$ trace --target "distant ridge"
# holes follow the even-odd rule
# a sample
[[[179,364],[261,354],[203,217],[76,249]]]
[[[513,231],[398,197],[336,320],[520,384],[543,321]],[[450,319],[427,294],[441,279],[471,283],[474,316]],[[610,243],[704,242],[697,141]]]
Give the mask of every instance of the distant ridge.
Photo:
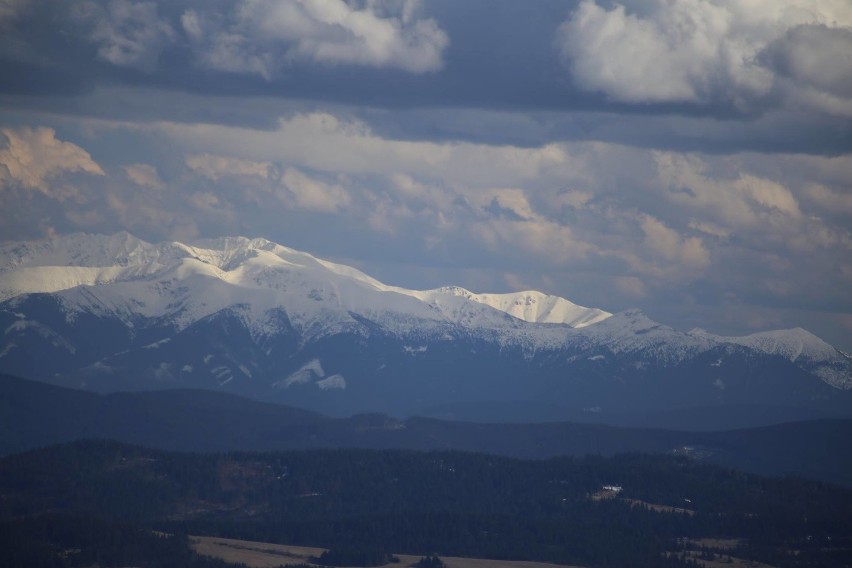
[[[657,429],[623,428],[578,423],[488,424],[419,418],[400,419],[378,414],[335,419],[292,407],[258,402],[222,393],[193,390],[181,390],[103,395],[63,388],[9,376],[0,376],[0,456],[45,446],[84,439],[110,439],[164,450],[214,452],[229,451],[263,451],[320,448],[340,448],[440,450],[464,450],[523,458],[540,459],[563,455],[610,455],[628,452],[665,453],[690,453],[696,459],[762,474],[795,475],[852,486],[852,458],[846,450],[852,430],[852,420],[818,420],[720,432],[689,432]]]

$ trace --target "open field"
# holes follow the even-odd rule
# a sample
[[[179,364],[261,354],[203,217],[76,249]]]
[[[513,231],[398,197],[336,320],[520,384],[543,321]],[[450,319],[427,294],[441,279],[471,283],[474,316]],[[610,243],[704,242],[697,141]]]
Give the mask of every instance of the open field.
[[[701,558],[701,553],[697,551],[688,551],[679,555],[682,558],[688,558],[696,561],[705,568],[775,568],[774,566],[760,562],[747,560],[719,553],[715,553],[713,559],[707,559]]]
[[[311,557],[320,555],[325,549],[317,548],[280,545],[276,544],[214,537],[192,536],[191,540],[193,548],[198,554],[219,558],[228,562],[243,563],[254,568],[272,568],[282,566],[295,565],[308,562]]]
[[[243,563],[253,568],[275,568],[281,566],[291,566],[310,562],[311,557],[319,556],[325,549],[295,546],[213,537],[193,536],[191,540],[196,551],[203,555],[219,558],[228,562]],[[485,559],[450,557],[440,557],[448,568],[582,568],[547,563],[519,561],[505,561]],[[404,568],[418,561],[422,556],[416,555],[395,554],[401,561],[382,568]]]

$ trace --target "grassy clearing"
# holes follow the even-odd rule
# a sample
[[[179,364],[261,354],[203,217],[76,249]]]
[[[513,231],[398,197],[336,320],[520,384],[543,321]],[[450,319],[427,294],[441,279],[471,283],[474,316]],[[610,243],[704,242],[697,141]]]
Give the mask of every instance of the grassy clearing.
[[[695,511],[686,508],[657,504],[635,499],[625,498],[621,497],[619,491],[606,489],[602,489],[590,495],[589,499],[593,501],[600,501],[618,499],[633,506],[641,506],[657,512],[674,513],[684,513],[690,515],[694,515]]]
[[[654,511],[659,512],[693,515],[696,514],[694,510],[679,507],[675,507],[666,505],[656,504],[634,499],[624,499],[624,501],[634,506],[642,506]]]
[[[742,559],[722,553],[716,553],[712,554],[713,558],[711,559],[702,558],[701,552],[695,551],[687,551],[678,555],[682,558],[690,558],[695,560],[702,566],[706,568],[775,568],[774,566],[759,562]]]
[[[321,548],[290,546],[259,542],[215,537],[193,536],[191,540],[193,549],[200,554],[221,559],[227,562],[242,563],[254,568],[273,568],[281,566],[290,566],[309,562],[311,557],[318,556],[325,550]]]
[[[194,536],[191,539],[194,550],[200,554],[217,558],[230,562],[243,563],[253,568],[274,568],[282,566],[292,566],[310,562],[311,557],[317,557],[325,550],[321,548],[303,547],[214,537]],[[447,568],[582,568],[547,563],[519,561],[505,561],[484,559],[449,557],[441,556]],[[395,554],[401,561],[382,568],[405,568],[418,561],[422,556],[416,555]]]
[[[699,548],[702,547],[716,551],[723,551],[732,550],[743,544],[743,539],[700,538],[702,539],[683,539],[683,542],[689,547]]]

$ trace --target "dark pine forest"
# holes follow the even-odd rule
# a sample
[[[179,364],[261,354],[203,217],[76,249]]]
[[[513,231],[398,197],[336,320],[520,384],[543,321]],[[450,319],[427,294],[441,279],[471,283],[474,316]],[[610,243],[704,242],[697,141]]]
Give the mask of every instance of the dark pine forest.
[[[186,535],[195,534],[328,548],[382,559],[396,553],[545,561],[586,566],[694,566],[695,559],[679,556],[687,539],[714,538],[737,539],[736,556],[777,566],[842,566],[852,564],[852,490],[796,478],[768,478],[698,463],[684,457],[631,454],[612,457],[558,458],[536,461],[460,452],[321,450],[261,453],[188,454],[159,451],[107,441],[85,441],[18,454],[0,459],[0,512],[4,557],[19,566],[218,566],[217,561],[195,556],[186,545]],[[621,493],[601,491],[604,485],[621,485]]]

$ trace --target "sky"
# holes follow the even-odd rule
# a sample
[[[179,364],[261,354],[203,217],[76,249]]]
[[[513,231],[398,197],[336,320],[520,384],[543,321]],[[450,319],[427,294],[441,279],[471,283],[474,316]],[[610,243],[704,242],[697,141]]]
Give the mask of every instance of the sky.
[[[613,312],[636,307],[668,326],[738,335],[766,329],[804,327],[844,350],[852,351],[852,3],[845,0],[240,0],[0,0],[0,240],[39,239],[76,232],[109,233],[125,230],[152,242],[232,235],[260,237],[356,267],[389,284],[417,289],[458,284],[476,292],[542,291]]]

